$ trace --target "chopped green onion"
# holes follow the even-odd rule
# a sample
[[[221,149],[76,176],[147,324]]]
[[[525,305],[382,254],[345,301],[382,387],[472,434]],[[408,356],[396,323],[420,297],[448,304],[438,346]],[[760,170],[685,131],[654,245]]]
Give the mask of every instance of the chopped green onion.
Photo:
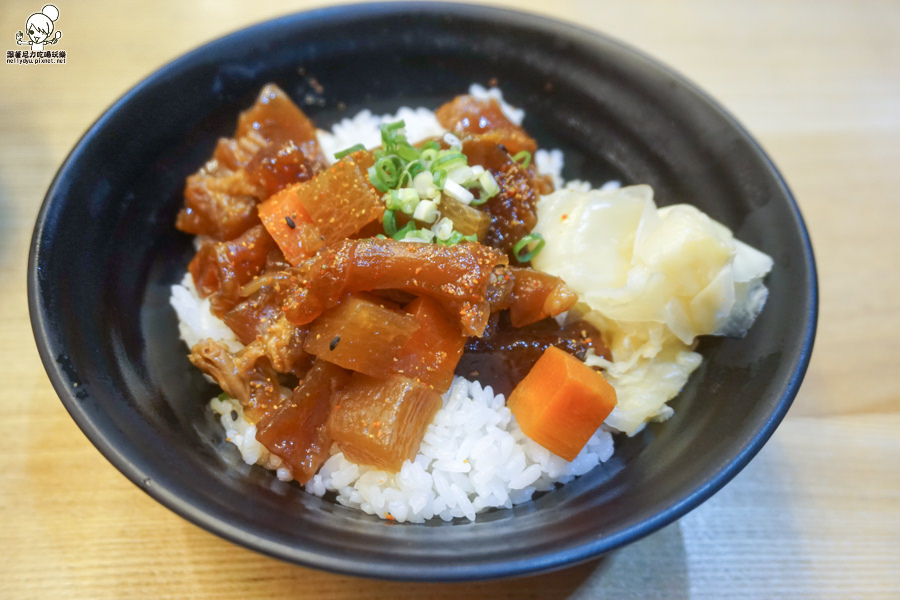
[[[438,243],[442,245],[449,246],[457,244],[462,238],[462,234],[454,229],[447,238],[438,240]]]
[[[415,230],[415,225],[413,221],[409,221],[404,227],[394,233],[391,237],[395,240],[400,241],[404,239],[407,235],[409,233]]]
[[[415,208],[413,215],[413,218],[421,222],[432,223],[437,219],[438,214],[436,204],[430,200],[424,200],[419,202]]]
[[[465,166],[460,166],[448,171],[448,178],[464,186],[469,187],[474,184],[475,175],[472,168]]]
[[[412,146],[407,142],[405,142],[397,145],[397,154],[402,158],[407,161],[414,161],[419,159],[420,154],[418,150]]]
[[[373,186],[381,192],[387,192],[390,190],[390,186],[387,185],[385,181],[383,181],[379,172],[373,164],[367,171],[369,179]]]
[[[430,139],[422,144],[423,151],[432,150],[436,151],[440,149],[440,146],[434,139]]]
[[[444,142],[448,144],[452,148],[458,150],[462,147],[462,143],[460,139],[452,133],[448,132],[443,136]]]
[[[334,158],[339,160],[355,152],[365,150],[365,146],[361,143],[352,146],[341,151],[334,153]]]
[[[442,217],[436,224],[432,226],[432,230],[439,241],[447,240],[453,234],[453,223],[448,217]]]
[[[391,132],[396,131],[405,127],[405,121],[401,120],[391,123],[385,123],[381,125],[381,132],[386,132],[384,131]]]
[[[400,168],[397,160],[393,157],[383,157],[376,161],[374,167],[380,179],[389,189],[395,187],[399,181],[401,168]]]
[[[420,201],[418,194],[414,188],[402,188],[398,190],[395,190],[400,204],[400,210],[406,214],[411,215]],[[392,192],[392,198],[393,196],[393,190]]]
[[[490,171],[484,171],[479,176],[479,183],[483,190],[482,197],[485,201],[500,192],[499,187],[495,179]]]
[[[385,232],[388,236],[393,236],[397,231],[397,226],[395,214],[393,210],[386,210],[383,215],[382,222],[383,228]]]
[[[467,241],[476,242],[477,238],[475,234],[467,235],[462,235],[459,231],[453,230],[451,234],[447,238],[443,240],[438,240],[439,244],[447,246],[454,245],[463,241]]]
[[[467,205],[471,203],[475,196],[469,191],[462,187],[460,184],[453,180],[448,178],[444,184],[444,190],[448,195],[461,202]]]
[[[513,248],[513,254],[518,262],[523,263],[531,261],[544,246],[546,242],[539,233],[532,233],[525,236],[516,243]],[[525,255],[519,254],[527,248],[528,252]]]
[[[530,152],[523,150],[518,153],[512,157],[513,161],[519,164],[522,168],[527,169],[530,163],[532,156]]]
[[[465,155],[459,152],[452,152],[440,156],[433,161],[431,165],[431,169],[433,172],[439,170],[449,171],[459,166],[466,166],[467,163],[467,159]]]
[[[420,229],[408,232],[402,239],[402,241],[425,243],[432,243],[434,236],[433,232],[427,229]]]

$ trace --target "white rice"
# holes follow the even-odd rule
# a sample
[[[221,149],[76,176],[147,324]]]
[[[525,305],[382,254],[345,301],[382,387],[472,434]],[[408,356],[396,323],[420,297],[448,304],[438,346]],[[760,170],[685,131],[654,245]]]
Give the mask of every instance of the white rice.
[[[494,395],[492,389],[457,376],[443,398],[443,406],[427,429],[423,442],[414,460],[405,462],[397,474],[351,463],[339,452],[331,456],[316,475],[306,484],[306,490],[320,496],[329,491],[337,493],[337,502],[365,512],[401,522],[421,522],[436,517],[448,521],[454,518],[464,518],[474,521],[478,513],[490,508],[509,508],[515,504],[529,501],[536,492],[550,490],[558,483],[565,483],[589,471],[613,454],[612,434],[602,429],[596,433],[575,460],[569,462],[553,454],[524,435],[508,408],[502,395]]]
[[[347,461],[335,444],[331,456],[304,488],[319,497],[331,492],[341,504],[394,521],[420,523],[433,518],[475,520],[478,513],[491,508],[506,508],[531,500],[535,493],[552,489],[590,471],[613,455],[613,436],[604,427],[597,431],[573,462],[564,461],[524,435],[501,395],[495,395],[490,387],[457,376],[443,398],[443,405],[426,431],[424,440],[415,459],[406,462],[397,474]],[[410,142],[445,134],[430,110],[402,108],[394,115],[377,116],[366,110],[335,125],[331,132],[319,132],[318,139],[326,156],[332,159],[334,153],[360,142],[370,149],[381,144],[379,124],[403,119]],[[229,327],[209,312],[209,301],[200,298],[188,273],[181,283],[172,287],[170,302],[178,315],[180,336],[189,347],[201,340],[211,338],[223,341],[234,352],[242,346]],[[228,442],[236,446],[246,464],[257,464],[276,473],[278,479],[291,480],[290,471],[255,438],[256,427],[245,419],[239,401],[224,396],[210,400],[210,409],[219,417]],[[534,159],[540,173],[552,175],[557,186],[562,187],[563,154],[560,150],[537,151]],[[499,90],[473,85],[469,92],[475,96],[496,98],[512,122],[520,124],[525,113],[505,103]]]

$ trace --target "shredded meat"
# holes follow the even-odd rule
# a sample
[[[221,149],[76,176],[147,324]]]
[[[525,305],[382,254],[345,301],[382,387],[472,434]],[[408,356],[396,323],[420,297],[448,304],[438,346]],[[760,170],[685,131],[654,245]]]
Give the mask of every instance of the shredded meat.
[[[276,371],[265,354],[265,349],[262,344],[250,344],[235,354],[231,352],[222,343],[208,339],[197,343],[191,350],[189,358],[193,365],[214,379],[226,394],[238,400],[244,408],[245,415],[251,422],[255,422],[264,415],[278,409],[285,400],[285,390],[279,385]]]

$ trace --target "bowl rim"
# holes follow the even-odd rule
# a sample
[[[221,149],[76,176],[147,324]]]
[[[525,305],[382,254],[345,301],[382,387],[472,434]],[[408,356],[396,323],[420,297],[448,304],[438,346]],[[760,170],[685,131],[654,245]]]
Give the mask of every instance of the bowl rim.
[[[30,244],[27,272],[28,309],[39,355],[53,387],[76,424],[107,460],[148,495],[185,519],[236,544],[279,559],[332,572],[384,579],[431,581],[458,581],[527,575],[566,567],[601,555],[643,537],[679,519],[712,496],[743,469],[769,439],[793,402],[809,365],[818,321],[818,280],[811,241],[799,209],[787,183],[755,138],[711,96],[666,64],[602,32],[557,19],[525,11],[450,2],[381,2],[332,6],[294,13],[252,24],[204,43],[159,67],[131,87],[104,111],[77,141],[54,176],[41,205]],[[173,72],[186,68],[207,53],[232,44],[239,44],[272,27],[299,26],[303,23],[389,15],[442,15],[510,21],[533,30],[561,33],[584,44],[613,46],[650,64],[653,68],[667,74],[701,98],[747,141],[767,166],[783,190],[800,234],[803,248],[803,267],[810,284],[802,313],[806,320],[802,342],[790,380],[763,425],[737,454],[692,491],[657,514],[615,534],[604,536],[570,550],[546,553],[541,560],[502,560],[474,569],[440,565],[424,570],[418,565],[414,571],[392,563],[392,572],[383,568],[391,561],[349,562],[335,555],[319,554],[270,539],[261,538],[244,529],[236,527],[182,499],[177,491],[157,484],[113,444],[73,394],[65,367],[57,359],[60,349],[55,347],[43,306],[39,280],[41,261],[41,242],[55,199],[60,196],[62,181],[104,123],[136,97]]]

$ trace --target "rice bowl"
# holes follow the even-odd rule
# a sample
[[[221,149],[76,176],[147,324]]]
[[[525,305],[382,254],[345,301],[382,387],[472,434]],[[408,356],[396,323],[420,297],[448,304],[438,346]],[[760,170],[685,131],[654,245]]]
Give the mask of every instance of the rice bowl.
[[[183,517],[238,544],[299,564],[355,575],[410,580],[465,580],[538,573],[589,559],[646,535],[698,505],[734,476],[764,444],[790,405],[808,363],[816,317],[815,270],[803,224],[786,187],[759,147],[724,111],[680,77],[618,43],[571,26],[516,13],[469,6],[387,5],[329,9],[290,17],[248,29],[189,54],[147,79],[103,115],[73,150],[48,192],[36,226],[29,271],[30,308],[40,354],[56,390],[78,425],[109,460],[143,490]],[[624,440],[604,466],[527,505],[491,513],[473,523],[399,527],[319,498],[271,477],[244,472],[212,447],[225,442],[220,423],[205,417],[205,402],[215,391],[188,365],[168,301],[171,285],[181,280],[192,246],[170,230],[183,182],[265,81],[296,79],[298,62],[316,74],[332,99],[345,103],[350,114],[370,105],[377,113],[401,104],[436,104],[471,81],[503,75],[503,85],[546,125],[534,134],[565,150],[570,177],[585,178],[585,157],[598,165],[594,180],[649,181],[660,193],[691,196],[702,209],[775,257],[767,308],[741,345],[724,340],[704,344],[705,363],[679,398],[674,418]],[[360,49],[333,44],[336,39],[367,40],[362,52],[394,64],[383,83],[359,93],[364,77],[353,65]],[[111,145],[117,131],[144,132],[141,144]],[[550,112],[556,93],[571,99],[568,115]],[[385,34],[399,21],[412,29],[407,39]],[[320,112],[325,124],[340,119],[330,103]],[[710,390],[705,405],[716,409],[700,411],[698,387]],[[613,153],[592,145],[596,138],[614,142]],[[422,56],[441,70],[422,70]],[[155,114],[154,127],[147,129],[147,112]],[[294,97],[309,93],[301,82]]]

